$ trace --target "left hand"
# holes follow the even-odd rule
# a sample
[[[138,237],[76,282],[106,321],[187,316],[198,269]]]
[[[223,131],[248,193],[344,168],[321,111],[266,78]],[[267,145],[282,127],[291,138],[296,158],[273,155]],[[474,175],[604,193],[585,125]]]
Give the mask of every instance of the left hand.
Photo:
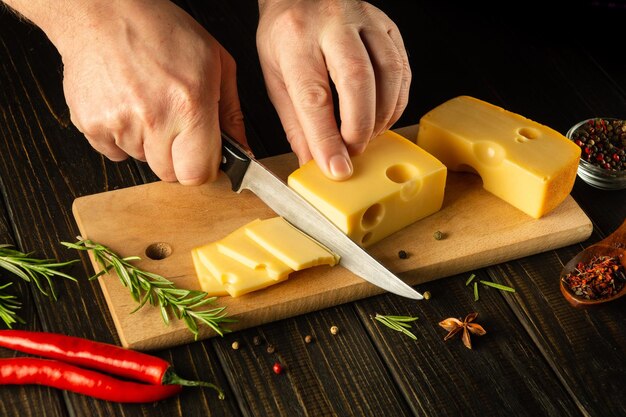
[[[257,46],[268,92],[281,120],[288,139],[301,164],[313,158],[328,177],[339,180],[348,178],[352,173],[350,155],[361,154],[370,140],[391,127],[399,118],[407,105],[411,73],[405,48],[397,26],[381,11],[368,3],[356,0],[259,0],[260,18],[257,34]],[[340,128],[335,120],[330,80],[335,84],[339,99]]]

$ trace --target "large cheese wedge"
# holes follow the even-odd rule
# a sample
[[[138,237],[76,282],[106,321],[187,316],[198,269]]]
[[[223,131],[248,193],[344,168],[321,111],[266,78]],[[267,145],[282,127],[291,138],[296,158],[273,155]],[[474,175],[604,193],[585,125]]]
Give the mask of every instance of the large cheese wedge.
[[[246,229],[264,222],[262,220],[256,219],[250,223],[236,230],[216,243],[219,252],[230,257],[252,269],[264,269],[269,277],[275,280],[280,280],[286,277],[294,270],[278,258],[274,256],[266,249],[250,238],[246,233]]]
[[[287,275],[278,280],[269,277],[265,268],[253,269],[224,254],[220,253],[215,242],[213,242],[196,249],[199,259],[202,263],[209,271],[212,277],[216,282],[221,283],[223,287],[233,298],[250,292],[265,288],[278,282],[287,279]],[[201,283],[201,287],[208,288],[213,284]]]
[[[440,210],[443,201],[447,169],[441,162],[409,140],[389,130],[371,141],[363,154],[353,157],[353,175],[346,181],[335,181],[327,178],[312,160],[293,172],[288,178],[289,185],[325,215],[340,229],[357,243],[365,247],[373,244],[414,222]]]
[[[570,193],[574,183],[581,149],[555,130],[517,114],[475,98],[467,96],[460,96],[443,103],[420,118],[417,144],[436,157],[451,170],[476,172],[481,178],[485,189],[535,218],[540,218],[558,206]]]
[[[248,236],[258,244],[262,246],[274,256],[296,271],[321,265],[327,265],[334,266],[338,261],[337,257],[327,249],[293,226],[281,217],[275,217],[259,222],[254,222],[249,224],[245,227],[245,231]]]

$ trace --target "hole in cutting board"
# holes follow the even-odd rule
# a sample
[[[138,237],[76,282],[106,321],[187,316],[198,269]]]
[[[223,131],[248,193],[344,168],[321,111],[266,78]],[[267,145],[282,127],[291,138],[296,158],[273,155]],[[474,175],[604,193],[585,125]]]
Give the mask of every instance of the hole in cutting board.
[[[151,259],[156,260],[161,260],[166,258],[171,255],[172,249],[170,245],[166,243],[162,242],[157,242],[159,243],[154,243],[148,246],[145,251],[146,256]]]

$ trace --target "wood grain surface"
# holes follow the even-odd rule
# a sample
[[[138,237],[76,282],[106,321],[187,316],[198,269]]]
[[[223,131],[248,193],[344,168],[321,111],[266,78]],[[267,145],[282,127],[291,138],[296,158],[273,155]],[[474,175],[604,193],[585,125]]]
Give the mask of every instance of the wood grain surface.
[[[422,284],[440,278],[569,245],[587,239],[592,231],[591,222],[570,196],[552,212],[540,219],[534,219],[483,189],[481,179],[475,175],[449,172],[443,205],[440,211],[401,230],[368,249],[373,256],[411,285]],[[223,175],[217,182],[195,187],[187,187],[174,183],[159,182],[80,197],[73,203],[73,211],[82,237],[107,246],[122,256],[141,256],[136,266],[171,279],[179,289],[200,289],[191,258],[193,248],[218,240],[252,220],[275,216],[272,210],[248,190],[238,194],[231,191],[228,179]],[[379,294],[383,291],[341,267],[322,266],[293,273],[287,281],[260,291],[234,298],[228,296],[218,298],[217,305],[226,307],[229,316],[238,321],[228,327],[238,330],[298,315]],[[182,323],[163,324],[158,310],[146,308],[135,312],[137,304],[115,274],[111,273],[99,279],[121,341],[124,346],[136,349],[152,350],[190,342],[195,339]],[[297,166],[296,156],[290,153],[262,160],[264,164],[284,180]],[[165,246],[171,254],[163,258],[149,255],[155,245]],[[410,138],[415,138],[416,128],[413,124],[399,131]],[[211,329],[203,329],[199,337],[204,338],[216,335]],[[434,231],[441,231],[446,237],[440,241],[433,238]],[[408,259],[399,259],[398,252],[401,248],[409,254]],[[98,272],[103,268],[92,259],[93,268]]]
[[[125,417],[220,416],[468,416],[566,416],[623,417],[626,413],[626,397],[623,392],[626,363],[626,311],[623,301],[592,311],[580,311],[569,306],[558,290],[558,272],[575,253],[609,235],[626,219],[626,191],[602,192],[577,179],[571,196],[592,221],[594,233],[584,242],[474,270],[478,277],[514,287],[514,294],[481,287],[478,302],[465,284],[469,271],[418,285],[434,295],[427,303],[413,302],[387,293],[184,345],[151,352],[171,362],[178,373],[188,378],[214,381],[225,389],[226,399],[219,402],[211,390],[187,388],[179,396],[153,404],[117,404],[40,386],[1,386],[0,415],[10,417],[121,416]],[[572,3],[555,10],[547,2],[486,3],[409,2],[372,1],[394,20],[403,35],[413,75],[409,103],[397,126],[415,124],[421,115],[447,99],[460,94],[474,95],[564,132],[579,121],[592,116],[626,117],[626,58],[622,52],[624,10],[598,2],[584,9]],[[0,8],[0,240],[39,256],[67,260],[79,257],[58,242],[70,240],[79,233],[71,208],[76,198],[152,182],[157,179],[146,164],[130,160],[115,164],[95,152],[71,123],[62,88],[63,64],[55,48],[40,30]],[[258,10],[257,1],[179,0],[180,4],[229,50],[238,63],[239,90],[249,138],[260,158],[289,151],[282,127],[266,93],[254,43]],[[55,281],[59,299],[55,302],[1,269],[0,280],[14,282],[8,290],[23,302],[20,314],[26,323],[18,328],[51,331],[121,344],[100,283],[86,279],[94,272],[88,257],[81,257],[82,262],[67,269],[79,282]],[[474,350],[467,350],[457,338],[445,342],[438,321],[449,316],[461,318],[474,310],[488,334],[474,339]],[[369,317],[376,313],[418,316],[412,327],[417,341],[382,326]],[[286,372],[276,376],[270,369],[275,361],[283,363]],[[17,356],[12,350],[0,349],[2,358]],[[340,328],[335,336],[327,331],[333,324]],[[307,333],[314,337],[309,345],[302,340]],[[231,348],[234,341],[241,342],[238,351]],[[574,15],[564,18],[564,7]]]

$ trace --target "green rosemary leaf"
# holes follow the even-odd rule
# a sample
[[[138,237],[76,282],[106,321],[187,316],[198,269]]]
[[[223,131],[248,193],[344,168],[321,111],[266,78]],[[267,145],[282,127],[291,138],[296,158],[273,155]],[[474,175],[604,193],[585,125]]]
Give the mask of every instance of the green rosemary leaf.
[[[467,280],[465,284],[467,286],[473,281],[476,276],[474,273],[472,273]]]
[[[417,338],[412,332],[407,329],[411,327],[411,325],[407,323],[417,320],[417,317],[403,316],[389,316],[381,315],[377,313],[374,318],[376,320],[388,327],[396,331],[402,332],[411,338],[417,341]]]
[[[223,335],[230,330],[221,327],[221,323],[235,322],[236,320],[226,318],[225,307],[209,308],[205,310],[198,310],[198,308],[208,306],[216,301],[218,297],[209,297],[206,292],[176,288],[173,282],[162,276],[139,268],[130,262],[140,260],[138,256],[121,257],[102,244],[78,237],[77,243],[61,242],[65,246],[71,249],[91,252],[102,270],[91,278],[108,274],[113,270],[122,284],[128,288],[131,295],[139,305],[132,311],[134,312],[148,304],[159,308],[160,313],[165,324],[169,324],[171,315],[183,321],[196,339],[199,334],[198,323],[204,324],[211,328],[218,334]]]
[[[481,280],[480,283],[487,286],[495,288],[501,290],[511,292],[515,292],[514,288],[488,281]]]
[[[477,282],[474,282],[473,288],[474,292],[474,301],[478,301],[479,299],[479,295]]]

